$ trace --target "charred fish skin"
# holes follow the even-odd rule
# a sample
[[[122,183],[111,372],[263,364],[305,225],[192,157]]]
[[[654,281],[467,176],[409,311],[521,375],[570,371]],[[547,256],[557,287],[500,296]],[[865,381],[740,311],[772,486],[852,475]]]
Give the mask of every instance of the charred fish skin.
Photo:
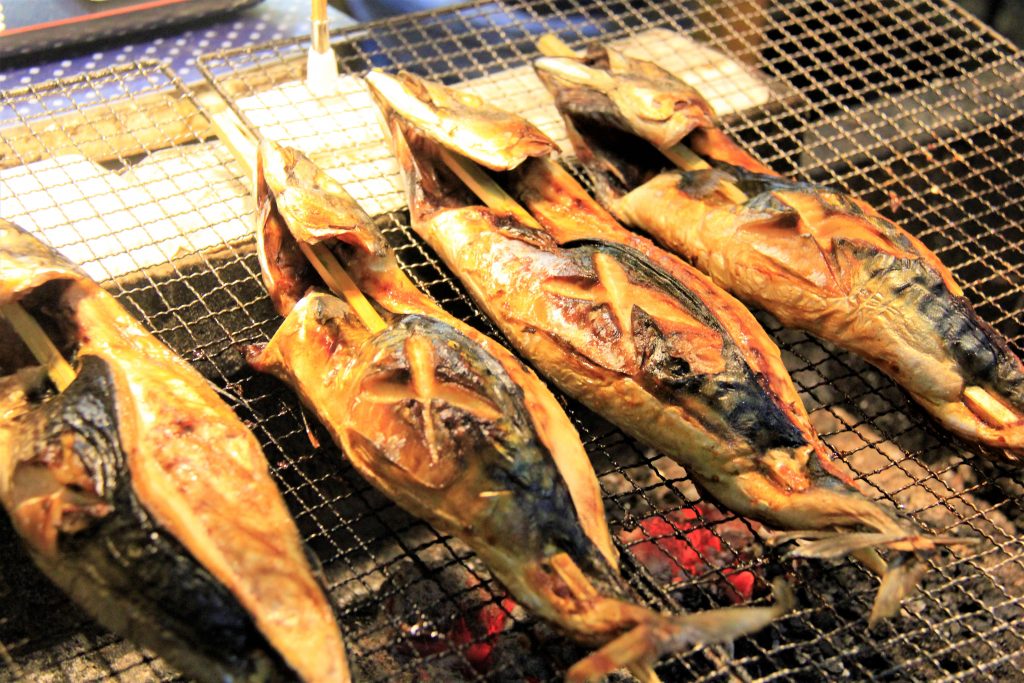
[[[106,292],[65,259],[13,224],[0,220],[0,304],[18,303],[48,327],[47,334],[81,370],[65,393],[47,391],[43,372],[16,352],[0,357],[0,500],[40,565],[99,621],[148,646],[197,679],[348,681],[349,677],[344,647],[333,611],[310,568],[296,527],[270,475],[258,441],[197,372],[151,335]],[[85,397],[87,390],[106,394]]]
[[[864,203],[825,187],[782,178],[745,152],[719,129],[705,102],[704,113],[671,118],[644,113],[644,88],[676,93],[677,101],[704,102],[699,93],[666,72],[655,73],[641,61],[617,57],[614,50],[593,46],[584,59],[544,58],[534,64],[564,116],[578,157],[594,178],[597,198],[624,223],[641,229],[690,260],[733,294],[770,312],[786,325],[801,328],[859,355],[886,372],[945,427],[965,439],[1005,451],[984,453],[1016,465],[1024,452],[1024,365],[1001,335],[979,318],[948,269],[924,244]],[[712,169],[694,171],[666,171],[667,162],[660,152],[683,139],[712,163]],[[748,198],[740,204],[717,193],[722,180],[733,182]]]
[[[601,648],[569,669],[569,681],[595,680],[622,666],[648,675],[649,665],[663,653],[691,642],[727,639],[756,630],[790,608],[792,596],[780,585],[776,607],[743,608],[679,617],[665,616],[637,603],[620,573],[594,471],[571,423],[545,385],[504,347],[449,315],[411,283],[398,266],[393,252],[382,245],[376,228],[340,187],[297,151],[265,143],[257,167],[257,202],[264,206],[256,231],[278,233],[266,243],[287,244],[278,229],[285,224],[295,240],[311,235],[341,259],[354,280],[382,317],[383,326],[371,325],[345,301],[319,291],[315,282],[307,282],[307,294],[293,306],[269,344],[249,350],[249,363],[289,384],[315,413],[356,468],[372,484],[407,511],[460,538],[478,554],[519,603],[568,632],[577,641]],[[498,144],[490,151],[495,158],[508,151]],[[280,282],[284,291],[297,291],[292,283]],[[272,213],[282,220],[265,221]]]
[[[808,440],[770,393],[765,391],[734,339],[727,334],[706,302],[668,273],[653,265],[640,252],[620,244],[593,240],[582,240],[561,245],[578,267],[596,282],[601,276],[592,265],[600,254],[611,258],[622,268],[630,282],[668,295],[699,323],[720,335],[722,370],[716,374],[693,369],[687,358],[676,349],[663,329],[664,322],[646,312],[642,301],[632,307],[629,333],[633,337],[642,366],[637,379],[650,393],[670,404],[677,404],[697,396],[705,400],[708,414],[719,416],[727,429],[734,431],[756,451],[765,451],[775,448],[799,448],[808,446]]]
[[[9,427],[21,433],[0,471],[0,480],[10,483],[0,493],[18,532],[25,539],[35,562],[46,575],[103,625],[159,653],[190,676],[202,680],[289,681],[296,675],[270,646],[237,600],[179,543],[159,526],[133,491],[127,460],[119,441],[114,381],[106,362],[95,356],[82,357],[79,375],[65,392],[15,417]]]

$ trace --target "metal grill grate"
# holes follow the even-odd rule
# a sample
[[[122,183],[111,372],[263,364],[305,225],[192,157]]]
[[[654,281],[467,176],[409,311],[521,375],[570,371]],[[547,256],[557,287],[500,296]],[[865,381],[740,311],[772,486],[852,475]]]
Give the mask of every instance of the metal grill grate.
[[[195,97],[158,64],[142,63],[0,95],[0,213],[40,234],[104,283],[154,332],[203,371],[255,429],[309,546],[322,564],[358,676],[374,680],[553,680],[584,652],[507,600],[481,564],[460,544],[397,509],[352,472],[317,425],[309,428],[324,447],[312,447],[298,402],[284,387],[241,366],[239,346],[268,339],[278,322],[261,285],[248,231],[246,190],[222,146],[191,142],[208,134]],[[358,74],[370,66],[408,69],[452,83],[493,76],[529,62],[535,37],[552,30],[577,47],[590,38],[619,39],[661,27],[710,45],[761,76],[769,87],[769,102],[728,115],[727,127],[776,170],[840,185],[873,203],[935,249],[960,280],[982,317],[1001,330],[1020,354],[1024,340],[1024,184],[1020,54],[953,7],[937,2],[723,2],[550,0],[516,4],[487,3],[346,29],[332,36],[343,70]],[[760,315],[779,344],[818,429],[871,493],[893,502],[931,531],[980,534],[987,542],[958,557],[940,556],[902,617],[869,633],[865,620],[876,585],[856,564],[801,562],[795,566],[800,610],[726,653],[707,649],[665,661],[659,670],[665,680],[814,680],[837,677],[888,680],[1004,680],[1019,678],[1024,656],[1024,566],[1018,528],[1024,521],[1020,477],[980,459],[942,432],[887,379],[859,360]],[[766,576],[788,567],[759,554],[748,524],[698,499],[682,469],[569,403],[602,485],[613,533],[622,540],[625,573],[647,601],[667,609],[694,610],[727,604],[753,580],[753,595],[764,596]],[[96,628],[28,565],[5,519],[0,525],[0,679],[174,679],[167,665]],[[260,95],[301,75],[307,42],[283,41],[205,56],[200,65],[214,86],[254,128],[285,117],[261,108]],[[398,211],[379,219],[410,276],[454,314],[495,333]],[[298,103],[287,111],[292,127],[306,130],[294,143],[324,160],[356,140],[325,138]],[[362,202],[392,191],[387,182],[352,187]],[[744,94],[728,80],[714,79],[726,99]],[[527,90],[509,95],[525,100],[540,93]]]

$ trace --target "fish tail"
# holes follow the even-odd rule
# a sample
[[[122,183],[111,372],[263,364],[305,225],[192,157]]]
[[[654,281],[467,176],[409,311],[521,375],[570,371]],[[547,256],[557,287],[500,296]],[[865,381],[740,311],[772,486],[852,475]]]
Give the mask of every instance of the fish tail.
[[[566,674],[566,680],[575,683],[601,680],[617,669],[627,668],[642,681],[660,681],[653,669],[653,664],[659,657],[698,644],[726,643],[742,636],[756,632],[793,609],[795,598],[789,583],[780,578],[773,582],[774,605],[766,607],[730,607],[683,615],[667,615],[651,612],[649,617],[572,666]]]
[[[838,559],[850,555],[879,577],[881,581],[869,618],[869,625],[873,626],[879,622],[898,614],[902,600],[913,591],[928,569],[925,559],[943,546],[977,543],[980,539],[968,537],[938,536],[916,533],[886,533],[809,530],[789,532],[773,536],[769,541],[773,545],[796,541],[799,545],[787,553],[787,557],[822,559]],[[877,552],[880,547],[897,552],[887,564]]]
[[[959,432],[968,438],[976,439],[995,447],[1005,449],[1004,459],[1011,464],[1019,464],[1024,457],[1024,374],[1019,367],[1022,363],[1011,354],[999,369],[1000,375],[987,385],[980,383],[964,387],[959,399],[938,409],[942,419],[948,423],[953,431]]]

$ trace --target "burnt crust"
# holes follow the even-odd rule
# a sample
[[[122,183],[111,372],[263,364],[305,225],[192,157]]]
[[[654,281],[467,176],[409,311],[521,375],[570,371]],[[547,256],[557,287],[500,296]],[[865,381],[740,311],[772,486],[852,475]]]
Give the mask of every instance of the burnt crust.
[[[79,375],[63,394],[52,397],[19,417],[21,431],[34,440],[29,447],[39,454],[73,438],[73,450],[93,483],[93,494],[109,506],[110,512],[73,531],[59,531],[56,556],[50,557],[31,548],[33,558],[44,572],[103,625],[159,652],[181,670],[200,680],[220,680],[226,676],[246,678],[261,676],[266,680],[292,680],[296,676],[257,629],[250,615],[227,589],[151,516],[136,494],[118,428],[118,402],[112,368],[100,357],[88,355],[81,358]]]

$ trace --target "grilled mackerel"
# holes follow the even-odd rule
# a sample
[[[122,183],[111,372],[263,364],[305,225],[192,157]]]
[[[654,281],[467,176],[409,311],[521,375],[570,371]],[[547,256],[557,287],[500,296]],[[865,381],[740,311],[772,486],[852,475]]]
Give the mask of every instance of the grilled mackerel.
[[[835,557],[854,552],[885,576],[871,618],[890,616],[919,577],[919,559],[947,540],[927,537],[865,497],[834,468],[781,361],[780,353],[750,313],[738,302],[696,270],[618,225],[564,170],[541,155],[554,144],[521,118],[484,109],[464,96],[406,73],[396,77],[372,71],[367,80],[385,112],[396,156],[405,174],[413,229],[433,247],[485,311],[530,362],[558,386],[635,437],[678,460],[705,490],[732,511],[814,540],[797,551],[808,556]],[[441,161],[442,143],[473,159],[476,150],[473,136],[485,132],[493,140],[507,140],[507,155],[495,167],[516,168],[500,177],[533,214],[531,221],[481,206]],[[462,136],[452,141],[433,134],[428,125],[436,116]],[[870,548],[883,546],[900,552],[886,569]],[[491,123],[491,129],[454,125],[474,118]],[[476,160],[486,165],[494,154]]]
[[[322,422],[359,472],[398,505],[471,546],[519,603],[562,628],[581,643],[602,648],[570,669],[569,680],[592,680],[624,665],[649,676],[649,666],[659,655],[697,641],[726,640],[762,627],[787,608],[788,596],[777,607],[728,609],[678,617],[663,615],[640,605],[619,573],[594,472],[571,423],[542,382],[499,344],[447,314],[408,280],[377,228],[340,186],[299,152],[264,142],[257,169],[258,241],[266,284],[285,322],[265,347],[252,349],[250,362],[291,385]],[[295,240],[328,245],[385,322],[384,329],[371,333],[346,301],[322,291]]]
[[[77,364],[77,378],[59,395],[47,389],[46,377],[0,317],[0,501],[36,563],[46,575],[103,625],[153,650],[190,677],[204,681],[237,680],[343,682],[349,680],[345,651],[334,614],[307,562],[296,528],[267,470],[267,464],[255,438],[198,373],[147,332],[113,298],[70,263],[13,224],[0,220],[0,305],[17,302],[42,323],[61,350]]]
[[[787,326],[799,327],[862,356],[901,384],[918,403],[958,436],[998,449],[993,455],[1018,464],[1024,455],[1024,366],[1000,334],[979,318],[952,275],[926,246],[862,201],[825,187],[782,178],[749,155],[719,129],[709,105],[695,90],[653,64],[627,57],[611,49],[594,46],[584,58],[542,58],[535,63],[564,117],[578,156],[592,175],[598,200],[625,224],[645,230],[669,248],[688,258],[720,285],[744,300],[770,311]],[[661,151],[682,141],[711,163],[713,168],[689,171],[671,170]],[[740,203],[721,192],[723,179],[736,184],[746,196]]]

